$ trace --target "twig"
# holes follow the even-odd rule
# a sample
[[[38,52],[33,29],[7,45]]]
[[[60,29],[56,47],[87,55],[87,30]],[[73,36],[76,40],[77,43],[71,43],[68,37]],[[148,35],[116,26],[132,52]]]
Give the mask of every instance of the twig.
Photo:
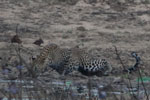
[[[144,84],[140,70],[139,68],[138,70],[139,76],[141,80],[142,85],[144,89],[145,94],[147,99],[145,100],[150,100],[146,89]]]
[[[145,95],[146,93],[147,100],[149,100],[149,97],[144,84],[142,77],[142,75],[139,68],[138,67],[139,63],[140,65],[140,60],[141,60],[139,56],[134,52],[131,53],[131,54],[135,59],[136,57],[136,64],[132,67],[131,68],[132,70],[136,70],[137,69],[139,74],[140,80],[141,78],[142,85],[144,89]],[[138,84],[139,86],[139,81]],[[139,88],[139,87],[138,86],[138,88]]]
[[[123,68],[123,70],[127,70],[125,68],[125,66],[121,58],[120,57],[120,53],[119,55],[118,50],[116,46],[114,46],[116,55],[117,55],[117,57],[119,60]]]
[[[116,46],[114,46],[115,50],[115,52],[117,56],[118,57],[121,64],[124,70],[126,70],[125,67],[125,66],[120,56],[120,54],[119,54]],[[131,81],[129,77],[129,73],[128,72],[128,76],[127,79],[128,77],[130,87],[133,89],[133,87]],[[129,92],[132,92],[132,96],[136,99],[137,99],[134,94],[132,90],[129,89]],[[122,79],[124,80],[123,77]]]

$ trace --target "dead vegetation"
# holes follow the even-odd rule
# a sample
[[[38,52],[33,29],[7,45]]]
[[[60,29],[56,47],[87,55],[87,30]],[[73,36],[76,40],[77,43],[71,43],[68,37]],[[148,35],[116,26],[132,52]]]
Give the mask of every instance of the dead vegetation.
[[[20,100],[26,98],[30,100],[39,100],[43,99],[48,100],[86,100],[90,99],[95,100],[149,100],[149,81],[144,81],[148,78],[150,70],[149,65],[150,42],[149,33],[150,16],[149,7],[149,0],[29,0],[1,0],[0,3],[0,52],[0,98],[6,98],[10,99],[15,98]],[[66,77],[66,80],[54,71],[49,71],[42,76],[36,79],[35,78],[27,77],[22,74],[28,70],[32,57],[38,54],[43,46],[49,43],[55,43],[63,47],[73,47],[77,46],[85,49],[91,53],[105,58],[109,60],[113,67],[120,69],[124,67],[129,68],[133,65],[134,60],[131,56],[130,53],[134,51],[141,57],[140,69],[130,74],[120,73],[118,75],[99,78],[94,76],[91,80],[77,72],[73,73],[73,75]],[[114,45],[118,48],[118,54],[115,50]],[[19,47],[22,51],[18,52]],[[38,43],[34,41],[39,40]],[[19,25],[17,29],[15,27]],[[41,44],[43,40],[44,44]],[[18,42],[18,44],[13,42]],[[15,36],[15,39],[12,37]]]

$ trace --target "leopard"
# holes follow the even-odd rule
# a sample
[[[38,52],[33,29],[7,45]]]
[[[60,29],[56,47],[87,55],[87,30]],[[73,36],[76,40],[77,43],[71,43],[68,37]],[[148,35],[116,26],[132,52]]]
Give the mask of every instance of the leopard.
[[[95,75],[99,77],[105,76],[109,76],[107,75],[111,74],[112,70],[113,69],[111,65],[106,59],[97,57],[91,54],[84,49],[78,48],[79,47],[69,48],[62,48],[55,44],[52,44],[45,46],[38,57],[37,58],[33,63],[33,67],[36,72],[36,73],[40,73],[40,72],[45,70],[48,66],[49,67],[53,69],[61,75],[64,75],[62,76],[68,75],[74,71],[77,71],[86,76],[91,76]],[[127,69],[127,71],[131,71],[129,70],[132,69],[137,67],[134,67],[138,65],[140,60],[138,59],[137,60],[135,66],[134,66],[129,69]],[[138,56],[132,56],[135,58],[139,58]]]
[[[45,72],[47,69],[49,67],[55,70],[60,74],[62,74],[64,69],[63,68],[65,67],[62,67],[66,64],[64,63],[67,63],[69,56],[69,49],[65,48],[61,48],[56,44],[52,43],[47,45],[41,50],[41,51],[39,55],[34,59],[36,60],[33,60],[32,65],[32,69],[35,74],[34,76],[37,76],[35,77],[39,76],[38,74]]]
[[[67,75],[72,72],[76,70],[77,71],[78,71],[82,74],[87,76],[91,76],[95,75],[99,77],[108,75],[111,72],[112,68],[111,66],[106,59],[98,58],[93,55],[92,55],[85,50],[80,48],[74,47],[76,48],[71,48],[71,50],[69,51],[71,51],[69,60],[66,65],[64,72],[64,75]]]
[[[49,67],[56,71],[57,72],[61,75],[67,75],[72,72],[74,71],[78,71],[84,75],[89,76],[94,76],[92,75],[100,76],[104,75],[111,70],[111,67],[105,59],[95,59],[93,55],[89,54],[86,50],[76,47],[68,49],[69,48],[60,48],[58,45],[54,44],[48,44],[50,45],[46,45],[40,53],[40,54],[33,62],[32,67],[35,73],[39,74],[40,73],[45,72],[45,70]]]
[[[130,74],[137,71],[139,68],[139,67],[141,60],[140,56],[135,52],[131,52],[131,56],[136,60],[135,64],[129,67],[122,70],[123,69],[120,69],[113,67],[112,66],[106,59],[97,57],[98,56],[92,55],[85,50],[84,49],[76,48],[72,48],[71,51],[69,61],[67,63],[65,68],[64,69],[64,75],[67,75],[72,72],[76,70],[77,71],[78,71],[83,75],[87,76],[91,76],[95,75],[99,77],[111,75],[118,75],[118,70],[120,73],[120,74],[124,73],[128,73]]]

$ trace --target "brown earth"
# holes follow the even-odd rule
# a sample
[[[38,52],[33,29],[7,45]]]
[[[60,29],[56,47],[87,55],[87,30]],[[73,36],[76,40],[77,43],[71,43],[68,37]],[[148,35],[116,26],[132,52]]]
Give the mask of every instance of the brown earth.
[[[137,52],[141,58],[142,62],[141,67],[145,75],[149,75],[150,70],[149,66],[150,64],[149,59],[150,61],[149,53],[150,55],[150,31],[149,27],[150,23],[150,18],[149,5],[141,4],[115,3],[110,3],[102,2],[104,3],[99,2],[90,4],[86,3],[81,0],[74,5],[64,4],[66,3],[58,4],[51,4],[46,2],[46,0],[42,2],[38,1],[31,0],[30,2],[22,0],[18,2],[14,0],[13,1],[7,0],[9,1],[0,1],[0,58],[6,58],[5,61],[6,62],[9,60],[10,64],[16,56],[11,56],[15,54],[14,49],[16,44],[11,44],[11,39],[16,33],[16,28],[18,25],[17,32],[18,35],[22,41],[22,45],[26,52],[32,52],[34,55],[38,53],[41,48],[45,45],[49,43],[56,43],[62,47],[66,47],[68,48],[78,46],[86,49],[90,52],[102,58],[106,58],[112,65],[114,67],[120,67],[121,65],[116,56],[114,46],[118,48],[121,57],[126,67],[133,65],[134,61],[130,54],[133,51]],[[43,39],[44,43],[40,47],[32,43],[39,38]],[[27,53],[22,57],[28,61],[31,55]],[[4,61],[0,63],[3,65]],[[9,58],[12,60],[7,59]]]
[[[111,63],[112,67],[122,68],[119,60],[116,55],[114,46],[117,46],[121,58],[126,67],[132,66],[135,62],[134,58],[131,57],[130,53],[134,51],[138,53],[142,60],[142,62],[140,65],[142,75],[149,76],[150,74],[150,67],[149,69],[150,61],[150,17],[149,4],[129,3],[125,3],[121,0],[119,0],[123,2],[114,2],[114,0],[75,0],[79,2],[69,2],[66,4],[63,0],[50,0],[54,2],[52,3],[48,0],[36,0],[29,0],[31,1],[23,0],[1,0],[0,3],[0,68],[9,67],[14,71],[8,75],[2,75],[3,73],[1,70],[0,74],[0,78],[14,78],[19,72],[15,70],[19,60],[15,50],[19,46],[16,44],[11,42],[12,37],[17,34],[23,43],[18,45],[22,47],[21,55],[25,61],[30,62],[32,56],[38,55],[42,47],[50,43],[55,43],[62,47],[66,47],[69,48],[77,46],[84,48],[91,53],[98,56],[98,57],[105,58]],[[122,82],[122,78],[120,76],[116,77],[112,76],[98,78],[94,76],[93,80],[95,79],[94,83],[99,84],[109,84],[113,83]],[[89,80],[84,81],[85,77],[79,74],[75,72],[75,75],[79,75],[81,77],[76,77],[68,76],[67,78],[71,80],[79,80],[75,82],[85,83]],[[132,83],[136,86],[135,80],[139,74],[134,73],[129,76],[133,79]],[[33,43],[40,38],[45,42],[40,46],[33,44]],[[59,77],[58,73],[54,72],[51,72],[49,78],[54,79]],[[121,85],[115,85],[119,90]],[[92,2],[83,2],[85,1],[94,1]],[[61,3],[54,1],[62,1]],[[124,81],[128,83],[126,78]],[[0,87],[4,87],[1,83]],[[127,76],[122,76],[125,78]],[[72,1],[70,0],[65,0],[68,1]],[[101,2],[106,1],[108,2]]]

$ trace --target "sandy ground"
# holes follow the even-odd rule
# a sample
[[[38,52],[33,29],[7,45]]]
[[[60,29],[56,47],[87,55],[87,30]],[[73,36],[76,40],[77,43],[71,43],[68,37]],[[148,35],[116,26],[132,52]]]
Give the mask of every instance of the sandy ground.
[[[19,25],[17,33],[22,41],[22,46],[28,51],[33,51],[39,53],[39,50],[45,45],[49,43],[56,43],[62,47],[66,47],[68,48],[76,46],[87,49],[90,52],[102,58],[106,58],[112,65],[114,67],[121,67],[120,63],[117,59],[115,52],[114,45],[118,48],[121,57],[126,67],[133,65],[134,61],[130,54],[133,51],[137,52],[140,56],[142,60],[141,67],[145,75],[149,75],[150,70],[149,66],[150,62],[149,63],[150,57],[150,31],[149,27],[150,23],[150,15],[149,8],[143,4],[119,4],[115,3],[109,4],[105,3],[93,3],[92,5],[84,2],[81,0],[77,4],[73,5],[64,5],[66,4],[58,5],[52,5],[45,2],[33,1],[28,2],[23,0],[18,2],[7,0],[9,1],[0,1],[0,57],[2,58],[6,57],[6,63],[9,59],[14,59],[16,58],[9,54],[12,53],[13,54],[11,50],[14,46],[10,43],[11,38],[16,34],[16,26]],[[33,42],[41,37],[45,43],[40,46],[34,45]],[[31,56],[29,53],[28,58]],[[27,58],[24,59],[28,60]]]

